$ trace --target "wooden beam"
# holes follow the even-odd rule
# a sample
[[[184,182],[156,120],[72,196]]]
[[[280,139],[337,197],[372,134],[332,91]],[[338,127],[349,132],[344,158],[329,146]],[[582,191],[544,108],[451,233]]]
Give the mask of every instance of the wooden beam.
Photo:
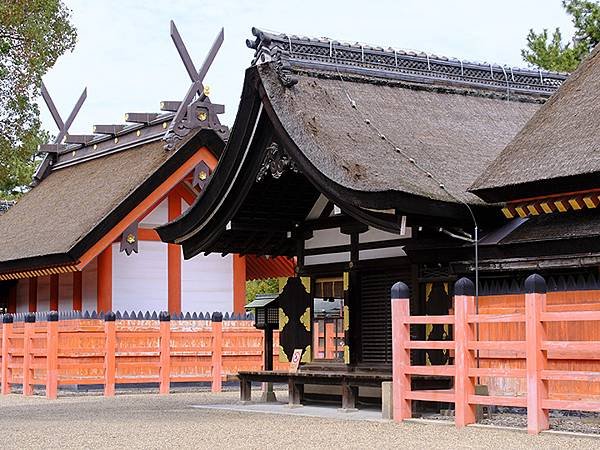
[[[72,308],[76,311],[82,311],[83,306],[82,304],[83,296],[82,271],[76,271],[72,273],[73,277],[73,298],[72,300],[73,304]]]
[[[100,311],[107,312],[112,310],[112,243],[98,255],[97,264],[97,310]]]
[[[50,276],[50,290],[49,311],[58,311],[59,307],[59,274],[54,274]]]
[[[195,201],[197,197],[197,193],[195,193],[192,189],[182,182],[177,185],[173,190],[184,200],[185,200],[188,205],[192,205]]]
[[[246,296],[246,257],[235,254],[233,257],[233,311],[236,313],[240,313],[245,312]]]
[[[29,277],[29,283],[28,306],[28,312],[37,312],[37,291],[38,281],[37,277]]]
[[[170,313],[175,312],[181,312],[181,247],[176,244],[168,244],[168,310]],[[173,190],[168,195],[168,217],[169,223],[181,215],[181,197]]]
[[[103,251],[108,246],[123,233],[124,230],[133,222],[137,220],[157,204],[201,161],[203,160],[216,165],[217,160],[208,148],[202,147],[166,179],[154,192],[149,195],[126,215],[120,222],[101,239],[88,250],[80,259],[77,265],[77,270],[82,270],[86,265]]]
[[[141,241],[156,241],[160,242],[161,241],[159,236],[156,230],[147,228],[138,228],[138,240]]]

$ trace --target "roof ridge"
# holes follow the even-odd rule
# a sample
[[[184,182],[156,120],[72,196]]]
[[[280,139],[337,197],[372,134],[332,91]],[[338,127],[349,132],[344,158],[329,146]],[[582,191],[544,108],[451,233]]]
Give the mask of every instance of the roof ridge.
[[[436,81],[453,84],[462,84],[511,92],[549,96],[564,82],[568,74],[548,71],[518,68],[491,63],[479,63],[429,54],[379,47],[358,43],[354,44],[327,38],[313,38],[267,32],[255,28],[251,28],[255,39],[246,41],[247,46],[255,50],[255,55],[251,65],[284,60],[284,69],[290,70],[296,68],[319,70],[333,70],[364,75],[373,77],[431,83]]]

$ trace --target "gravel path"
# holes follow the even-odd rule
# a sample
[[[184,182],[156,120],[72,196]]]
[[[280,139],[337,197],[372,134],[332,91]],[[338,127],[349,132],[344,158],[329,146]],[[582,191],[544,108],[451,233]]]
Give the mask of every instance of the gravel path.
[[[26,398],[19,395],[0,396],[0,428],[2,432],[0,447],[17,449],[30,448],[209,448],[246,449],[297,448],[426,448],[430,449],[489,448],[515,449],[530,448],[600,448],[600,439],[551,435],[530,436],[521,432],[503,430],[468,428],[460,431],[444,424],[426,424],[333,420],[320,418],[257,414],[245,412],[196,409],[191,405],[237,403],[238,392],[216,394],[204,393],[180,393],[164,396],[153,394],[124,394],[108,399],[98,396],[64,397],[52,402],[38,396]]]

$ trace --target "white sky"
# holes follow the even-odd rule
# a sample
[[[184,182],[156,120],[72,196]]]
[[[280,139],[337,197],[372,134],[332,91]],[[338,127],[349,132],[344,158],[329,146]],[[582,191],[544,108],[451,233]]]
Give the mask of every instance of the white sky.
[[[177,1],[135,0],[64,0],[73,12],[73,21],[78,30],[78,43],[73,53],[62,56],[44,79],[64,121],[84,86],[88,86],[88,98],[70,130],[71,134],[91,134],[93,124],[122,123],[125,112],[158,112],[161,100],[181,100],[189,86],[189,79],[169,35],[169,19],[175,21],[196,66],[200,65],[220,27],[225,27],[225,42],[204,82],[211,87],[211,101],[225,104],[226,112],[221,117],[222,123],[233,126],[245,69],[250,62],[254,52],[245,46],[245,38],[252,38],[251,27],[313,37],[324,37],[396,48],[416,50],[474,61],[488,62],[523,67],[520,51],[530,28],[538,30],[560,26],[564,36],[571,36],[572,26],[561,5],[561,0],[429,0],[425,1],[389,0],[304,0],[291,2],[283,0],[181,0]],[[40,106],[44,127],[54,134],[56,128],[43,102]]]

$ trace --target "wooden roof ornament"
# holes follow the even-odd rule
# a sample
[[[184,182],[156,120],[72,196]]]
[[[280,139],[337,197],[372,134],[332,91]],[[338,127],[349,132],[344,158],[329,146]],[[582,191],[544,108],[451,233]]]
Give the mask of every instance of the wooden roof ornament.
[[[209,128],[221,133],[227,133],[227,128],[221,125],[217,115],[224,112],[224,105],[214,104],[209,100],[209,87],[203,85],[203,81],[224,40],[224,29],[222,28],[213,43],[209,52],[199,70],[197,70],[176,27],[175,23],[171,20],[170,25],[171,37],[192,82],[185,96],[181,102],[166,101],[161,103],[161,110],[172,110],[177,107],[175,114],[164,136],[165,150],[173,150],[179,141],[183,140],[192,130],[199,128]]]
[[[85,88],[73,108],[66,121],[63,121],[43,81],[41,84],[41,94],[58,128],[58,132],[52,144],[42,144],[39,148],[39,153],[46,153],[45,159],[35,172],[33,183],[34,185],[38,183],[48,174],[51,167],[56,161],[58,154],[62,151],[66,150],[73,137],[68,135],[68,131],[87,97],[87,88]],[[90,136],[84,136],[87,138]]]

